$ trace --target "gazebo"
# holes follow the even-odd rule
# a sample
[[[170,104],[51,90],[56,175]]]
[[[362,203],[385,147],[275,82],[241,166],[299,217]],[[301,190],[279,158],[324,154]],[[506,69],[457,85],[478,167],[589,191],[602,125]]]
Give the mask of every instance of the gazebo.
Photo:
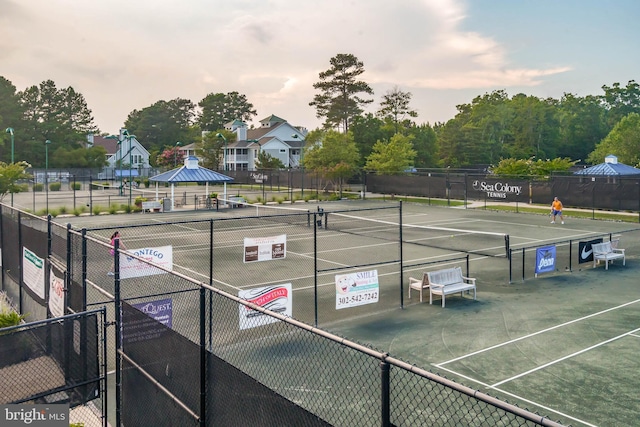
[[[206,183],[205,194],[209,194],[208,183],[224,183],[224,195],[223,197],[226,201],[227,195],[226,183],[233,181],[233,178],[212,170],[199,166],[197,157],[193,156],[187,156],[184,161],[184,165],[179,168],[171,170],[149,178],[150,182],[155,182],[156,186],[156,199],[158,199],[158,183],[171,183],[171,205],[172,211],[175,206],[174,199],[174,187],[176,183],[196,182],[197,183]]]
[[[574,175],[591,176],[616,177],[625,176],[640,175],[640,169],[624,164],[618,162],[616,155],[609,155],[605,157],[605,162],[600,164],[589,167],[573,173]]]

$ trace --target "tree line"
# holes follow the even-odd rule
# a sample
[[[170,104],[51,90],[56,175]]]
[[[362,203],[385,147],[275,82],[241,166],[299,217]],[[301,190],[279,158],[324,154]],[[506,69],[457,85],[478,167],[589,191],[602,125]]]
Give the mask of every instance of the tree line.
[[[387,173],[401,173],[412,168],[497,166],[504,159],[531,161],[550,159],[565,159],[572,162],[601,163],[606,154],[616,154],[623,163],[638,165],[640,149],[640,87],[633,79],[624,86],[619,83],[602,87],[603,94],[582,96],[566,93],[559,99],[537,97],[520,93],[511,96],[503,89],[477,96],[470,103],[458,105],[455,116],[444,123],[417,123],[418,113],[411,106],[412,94],[396,86],[382,95],[374,112],[364,112],[373,101],[374,92],[365,79],[364,63],[352,54],[339,54],[329,60],[330,68],[318,74],[319,80],[313,86],[318,92],[308,104],[323,121],[322,127],[309,133],[305,147],[305,167],[311,168],[323,145],[337,146],[347,150],[331,164],[332,155],[318,163],[323,170],[344,168],[348,158],[350,170],[362,169]],[[16,136],[15,160],[27,160],[35,166],[44,166],[44,140],[51,140],[49,162],[52,167],[101,167],[104,163],[104,152],[98,147],[85,149],[87,133],[100,133],[84,97],[71,87],[59,89],[51,79],[18,92],[10,80],[0,77],[0,128],[13,128]],[[152,163],[163,164],[175,160],[176,144],[197,143],[201,151],[219,155],[222,143],[215,135],[222,132],[225,124],[234,120],[250,121],[258,114],[245,95],[236,92],[208,94],[196,104],[187,99],[160,100],[151,105],[129,113],[124,125],[152,154]],[[9,134],[4,131],[0,136],[0,161],[10,161]],[[281,166],[268,159],[261,159],[262,166]],[[202,131],[209,131],[209,139],[202,137]]]

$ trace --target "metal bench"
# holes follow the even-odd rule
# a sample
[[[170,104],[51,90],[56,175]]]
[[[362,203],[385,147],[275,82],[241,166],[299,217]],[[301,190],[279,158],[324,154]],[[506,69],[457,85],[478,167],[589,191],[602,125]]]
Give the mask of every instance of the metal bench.
[[[142,212],[148,211],[151,212],[155,211],[160,212],[162,211],[162,205],[160,201],[143,201],[141,206],[142,208]]]

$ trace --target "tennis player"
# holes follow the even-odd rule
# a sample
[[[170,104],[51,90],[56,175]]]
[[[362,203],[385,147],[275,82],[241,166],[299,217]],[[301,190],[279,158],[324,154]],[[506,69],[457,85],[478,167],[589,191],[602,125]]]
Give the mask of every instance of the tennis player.
[[[556,219],[556,216],[559,216],[560,220],[561,220],[561,224],[564,224],[564,221],[562,213],[563,207],[562,202],[557,198],[559,197],[554,197],[554,199],[551,206],[551,211],[552,219],[551,223],[554,224]]]

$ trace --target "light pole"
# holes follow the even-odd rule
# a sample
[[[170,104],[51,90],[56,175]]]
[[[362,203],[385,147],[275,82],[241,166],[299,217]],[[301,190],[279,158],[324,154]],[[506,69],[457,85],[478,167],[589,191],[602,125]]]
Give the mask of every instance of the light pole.
[[[128,146],[129,156],[129,206],[131,206],[132,202],[132,175],[131,171],[132,163],[132,151],[131,138],[136,138],[136,136],[134,135],[129,134],[128,130],[124,129],[123,134],[129,142]]]
[[[11,144],[11,162],[13,165],[14,161],[14,130],[12,127],[8,127],[5,132],[10,134]],[[14,198],[14,194],[12,191],[11,196],[11,206],[13,207]]]
[[[177,153],[179,150],[180,145],[181,147],[181,143],[179,140],[177,143],[176,141],[175,147],[176,147],[174,151],[174,168],[178,167],[177,166]]]
[[[48,148],[51,143],[53,143],[49,140],[45,140],[45,181],[46,201],[46,210],[47,214],[49,213],[48,208]]]
[[[224,170],[227,171],[227,140],[222,133],[218,133],[217,132],[216,137],[220,138],[224,140],[224,149],[223,156],[224,166]]]
[[[119,196],[123,196],[122,173],[121,165],[122,157],[122,151],[121,142],[122,142],[118,136],[112,135],[110,135],[105,137],[105,139],[116,139],[117,141],[118,161],[117,159],[116,165],[120,172],[118,179],[119,184],[118,185],[118,190]],[[114,166],[114,170],[115,172],[115,168]]]
[[[301,170],[302,174],[301,179],[301,197],[304,198],[304,165],[303,161],[304,147],[304,140],[302,140],[302,143],[300,147],[300,156],[299,163]],[[294,134],[293,133],[292,138],[296,139],[300,139],[298,135],[299,134]]]

